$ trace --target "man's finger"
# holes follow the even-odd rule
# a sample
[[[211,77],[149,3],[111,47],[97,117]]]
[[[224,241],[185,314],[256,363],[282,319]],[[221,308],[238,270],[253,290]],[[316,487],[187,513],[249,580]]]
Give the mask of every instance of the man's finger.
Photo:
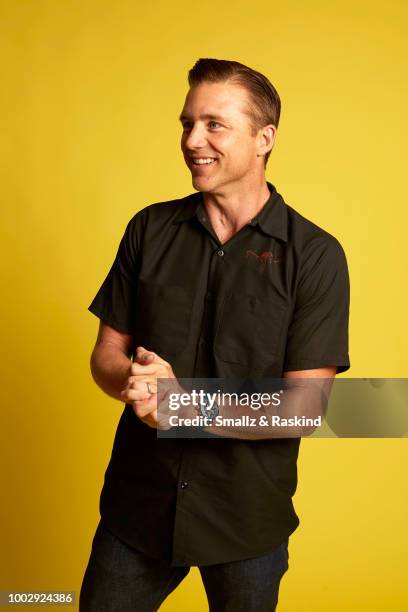
[[[147,390],[133,389],[125,389],[120,393],[124,401],[128,402],[139,401],[146,401],[150,399],[152,395],[147,392]]]
[[[154,351],[150,351],[142,346],[138,346],[136,350],[136,361],[141,364],[160,363],[164,365],[170,365]]]
[[[126,389],[133,389],[142,390],[149,393],[157,393],[157,378],[152,377],[129,376],[128,381]]]
[[[136,353],[135,358],[135,362],[139,363],[141,365],[146,365],[154,362],[156,358],[156,354],[152,351],[149,351],[143,347],[138,347]]]
[[[142,346],[138,346],[136,350],[136,358],[137,362],[141,364],[150,363],[155,360],[157,356],[155,352],[149,350]]]
[[[155,407],[152,411],[152,407],[143,408],[140,406],[141,402],[135,401],[133,405],[135,414],[141,419],[149,417],[149,418],[152,417],[155,412],[157,413],[157,409]]]
[[[152,428],[157,428],[157,423],[151,416],[151,415],[146,416],[148,417],[141,418],[139,417],[141,421],[147,425]]]
[[[139,418],[147,415],[158,409],[157,408],[157,394],[152,394],[146,399],[133,401],[132,403],[134,411]]]
[[[149,374],[155,374],[160,371],[160,372],[164,373],[164,369],[161,363],[156,363],[154,362],[147,365],[142,365],[138,363],[132,362],[130,369],[130,376],[136,375],[141,376],[145,376]]]

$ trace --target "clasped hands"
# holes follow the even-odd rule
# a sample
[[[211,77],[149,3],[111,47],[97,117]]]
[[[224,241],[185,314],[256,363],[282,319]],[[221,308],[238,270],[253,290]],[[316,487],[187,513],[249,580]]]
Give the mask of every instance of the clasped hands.
[[[140,346],[136,350],[135,360],[130,366],[126,389],[122,390],[120,394],[126,403],[132,405],[134,411],[138,418],[146,424],[151,427],[165,430],[170,428],[168,421],[169,412],[166,408],[166,397],[169,391],[180,393],[185,392],[179,384],[170,364],[155,353]],[[158,395],[158,386],[157,379],[170,379],[164,393]],[[157,410],[160,405],[159,416]]]

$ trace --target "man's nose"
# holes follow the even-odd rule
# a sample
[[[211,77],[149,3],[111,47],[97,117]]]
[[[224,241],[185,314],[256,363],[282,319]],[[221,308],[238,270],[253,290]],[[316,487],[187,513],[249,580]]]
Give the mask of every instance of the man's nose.
[[[206,145],[206,140],[205,129],[199,126],[194,126],[187,135],[184,143],[187,148],[192,150],[198,148],[200,148]]]

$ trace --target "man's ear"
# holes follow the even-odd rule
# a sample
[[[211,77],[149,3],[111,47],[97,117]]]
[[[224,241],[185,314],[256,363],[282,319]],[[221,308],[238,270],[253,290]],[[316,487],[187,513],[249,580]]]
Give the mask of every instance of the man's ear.
[[[258,151],[257,156],[265,156],[268,152],[272,150],[276,137],[277,128],[273,124],[269,124],[259,129],[257,139],[258,137]]]

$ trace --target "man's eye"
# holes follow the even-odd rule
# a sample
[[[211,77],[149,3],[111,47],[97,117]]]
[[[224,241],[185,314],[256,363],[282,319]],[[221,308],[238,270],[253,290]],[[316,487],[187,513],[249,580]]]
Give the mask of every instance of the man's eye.
[[[220,126],[220,124],[218,122],[212,121],[209,124],[210,128],[217,128],[215,127]]]

